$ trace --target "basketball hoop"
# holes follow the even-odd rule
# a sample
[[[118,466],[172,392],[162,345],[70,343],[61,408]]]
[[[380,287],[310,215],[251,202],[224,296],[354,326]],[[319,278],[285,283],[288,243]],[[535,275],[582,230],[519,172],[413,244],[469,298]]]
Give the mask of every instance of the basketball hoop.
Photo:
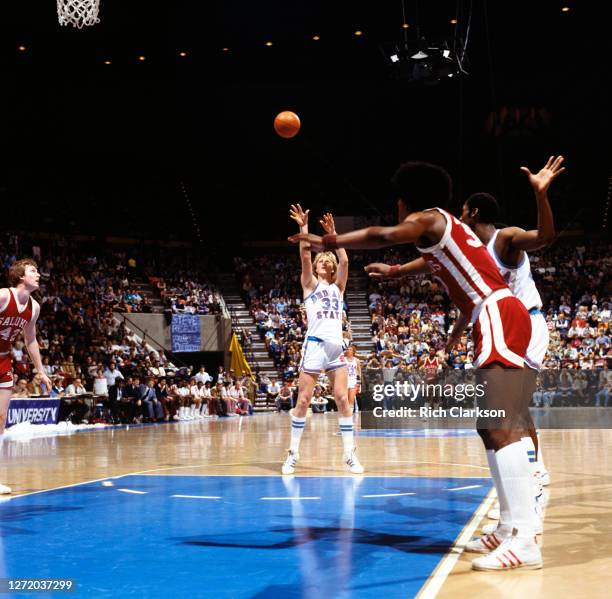
[[[58,20],[60,25],[64,26],[69,24],[79,29],[85,26],[92,26],[101,22],[98,17],[99,5],[100,0],[57,0],[57,4]]]

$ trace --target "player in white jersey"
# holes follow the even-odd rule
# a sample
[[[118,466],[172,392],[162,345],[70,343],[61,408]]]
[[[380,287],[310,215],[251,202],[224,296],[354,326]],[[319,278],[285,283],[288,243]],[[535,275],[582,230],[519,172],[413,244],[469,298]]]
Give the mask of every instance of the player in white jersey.
[[[353,346],[349,346],[344,353],[348,370],[348,396],[351,409],[353,413],[357,395],[360,391],[361,371],[361,362],[355,355],[355,350]]]
[[[298,385],[299,389],[296,406],[290,412],[292,425],[290,449],[282,468],[282,474],[293,474],[299,458],[299,446],[314,389],[321,371],[325,371],[333,387],[334,397],[339,413],[339,423],[344,449],[343,461],[352,473],[359,474],[364,471],[356,455],[353,430],[352,407],[349,402],[347,365],[343,350],[342,318],[343,312],[343,296],[348,277],[348,257],[345,250],[337,250],[335,255],[331,252],[319,252],[312,262],[310,244],[300,243],[299,248],[302,268],[301,279],[307,323],[306,339],[303,346]],[[301,233],[308,233],[308,210],[304,211],[298,203],[291,206],[290,217],[298,223]],[[335,227],[332,215],[327,213],[320,222],[327,234],[335,234]]]
[[[461,220],[472,228],[479,239],[484,243],[514,295],[524,304],[530,314],[532,329],[531,337],[524,362],[534,371],[534,386],[535,384],[535,373],[541,369],[549,342],[549,333],[546,321],[541,311],[542,301],[532,276],[529,259],[527,252],[541,249],[550,245],[554,239],[555,233],[553,217],[548,198],[547,190],[554,179],[566,169],[562,166],[563,156],[550,158],[545,166],[536,174],[531,173],[525,166],[521,169],[527,173],[536,197],[538,209],[538,230],[526,231],[518,227],[506,227],[498,230],[494,225],[499,215],[499,207],[495,197],[485,193],[475,193],[464,203]],[[538,441],[537,434],[530,415],[526,414],[530,436],[522,439],[528,454],[534,475],[541,485],[549,484],[550,478],[543,461],[542,451]],[[457,332],[453,331],[452,338],[457,338],[461,334],[462,324],[458,324]],[[490,515],[499,518],[498,512],[494,510]]]

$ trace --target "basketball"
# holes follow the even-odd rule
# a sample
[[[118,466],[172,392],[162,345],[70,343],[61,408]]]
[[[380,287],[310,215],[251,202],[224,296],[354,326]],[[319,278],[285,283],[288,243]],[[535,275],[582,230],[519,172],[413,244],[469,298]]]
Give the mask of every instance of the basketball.
[[[274,129],[278,135],[284,138],[293,138],[299,132],[301,124],[298,116],[294,112],[288,111],[283,111],[276,116],[274,120]]]

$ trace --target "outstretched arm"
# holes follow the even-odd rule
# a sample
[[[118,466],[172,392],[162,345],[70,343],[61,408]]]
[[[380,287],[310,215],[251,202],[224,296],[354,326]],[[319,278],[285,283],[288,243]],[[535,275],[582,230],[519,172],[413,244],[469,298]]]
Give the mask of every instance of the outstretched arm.
[[[517,227],[509,228],[507,233],[510,237],[509,244],[512,249],[528,251],[534,251],[548,246],[553,242],[555,235],[554,220],[547,193],[549,187],[553,180],[566,169],[562,165],[564,160],[563,156],[551,156],[546,164],[538,173],[534,174],[526,167],[521,167],[522,171],[526,173],[535,195],[538,213],[538,229],[526,231]]]
[[[323,238],[316,235],[300,233],[289,238],[292,243],[308,242],[315,251],[343,248],[350,249],[377,249],[405,243],[413,243],[423,236],[427,229],[427,219],[433,219],[431,213],[420,212],[411,215],[401,223],[395,226],[387,227],[370,227],[339,235],[327,235]]]
[[[364,269],[372,279],[380,279],[394,277],[413,276],[430,273],[431,271],[426,261],[421,256],[413,261],[400,265],[390,265],[382,263],[372,263],[367,265]]]
[[[313,275],[312,268],[311,247],[307,240],[300,241],[299,248],[301,263],[301,284],[304,291],[305,295],[311,292],[316,286],[316,281]],[[298,225],[300,229],[300,234],[308,236],[308,216],[309,210],[304,211],[299,204],[295,205],[291,205],[290,212],[290,216]]]
[[[342,292],[345,290],[348,277],[349,263],[347,251],[339,247],[335,252],[338,259],[338,269],[336,279],[336,283]],[[336,233],[334,220],[332,213],[325,213],[321,219],[320,222],[326,234],[330,234],[335,235]]]

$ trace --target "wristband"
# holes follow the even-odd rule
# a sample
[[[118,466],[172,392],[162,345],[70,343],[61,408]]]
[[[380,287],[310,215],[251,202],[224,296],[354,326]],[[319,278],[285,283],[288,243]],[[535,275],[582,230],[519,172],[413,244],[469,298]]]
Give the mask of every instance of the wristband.
[[[401,266],[400,264],[390,265],[389,276],[393,277],[398,275],[400,270]]]
[[[334,250],[338,249],[337,240],[337,234],[325,234],[322,238],[324,250]]]

